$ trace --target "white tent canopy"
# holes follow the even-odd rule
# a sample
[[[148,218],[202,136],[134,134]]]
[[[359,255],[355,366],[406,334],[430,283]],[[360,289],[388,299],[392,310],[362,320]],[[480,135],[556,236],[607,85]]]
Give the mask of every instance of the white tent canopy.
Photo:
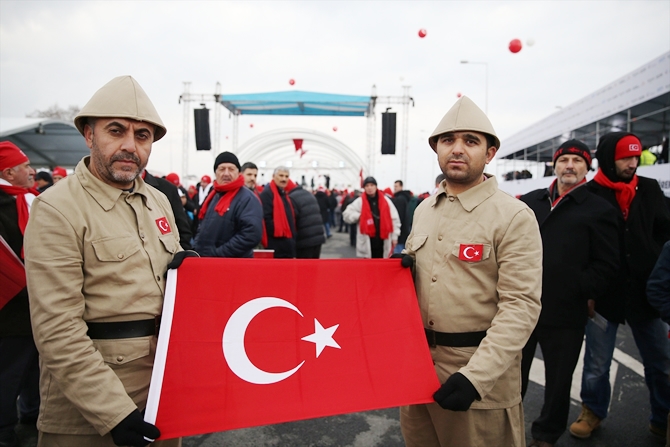
[[[10,141],[18,146],[29,158],[32,166],[36,168],[61,166],[67,168],[73,168],[85,156],[89,154],[89,150],[82,136],[72,123],[60,120],[48,118],[0,118],[0,141]]]

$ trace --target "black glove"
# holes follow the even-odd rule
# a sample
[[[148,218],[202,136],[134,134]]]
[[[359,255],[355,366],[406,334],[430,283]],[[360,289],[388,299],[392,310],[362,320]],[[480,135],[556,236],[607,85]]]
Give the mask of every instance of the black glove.
[[[140,411],[136,409],[125,418],[117,425],[111,429],[111,435],[115,444],[119,446],[124,446],[143,447],[148,445],[152,441],[148,441],[144,438],[154,440],[160,436],[160,432],[157,427],[144,421]]]
[[[457,372],[448,379],[433,396],[434,400],[444,409],[455,411],[464,411],[468,410],[475,399],[479,400],[480,396],[470,381],[463,375]]]
[[[200,257],[198,253],[193,250],[183,250],[185,251],[178,252],[174,255],[173,260],[167,265],[167,269],[176,269],[181,266],[184,259],[188,257]]]
[[[405,268],[409,268],[413,266],[414,264],[414,260],[410,255],[399,253],[395,253],[390,257],[393,258],[401,258],[401,266]]]

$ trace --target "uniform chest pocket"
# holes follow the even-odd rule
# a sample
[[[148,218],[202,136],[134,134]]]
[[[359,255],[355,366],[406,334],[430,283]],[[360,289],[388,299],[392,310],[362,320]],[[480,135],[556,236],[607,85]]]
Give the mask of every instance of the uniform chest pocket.
[[[471,263],[475,263],[487,260],[490,256],[491,252],[491,245],[483,243],[467,243],[455,242],[451,254],[461,261]]]
[[[409,238],[406,242],[406,247],[409,251],[414,252],[418,251],[422,247],[424,246],[426,241],[427,241],[428,235],[424,234],[416,234]]]
[[[178,250],[179,244],[176,238],[173,234],[160,235],[159,238],[167,252],[174,254]]]
[[[104,262],[121,262],[126,260],[138,251],[139,251],[140,247],[135,237],[129,236],[125,236],[121,237],[114,237],[97,240],[92,242],[92,246],[99,261]]]

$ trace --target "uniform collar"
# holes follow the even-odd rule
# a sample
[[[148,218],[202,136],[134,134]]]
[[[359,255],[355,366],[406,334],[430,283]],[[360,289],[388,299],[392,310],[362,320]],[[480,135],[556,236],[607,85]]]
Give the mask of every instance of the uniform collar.
[[[144,205],[150,208],[147,204],[147,187],[140,175],[135,179],[133,193],[128,193],[120,189],[111,186],[103,182],[92,174],[88,167],[90,163],[90,156],[85,156],[77,165],[75,169],[75,174],[81,185],[105,211],[111,210],[123,195],[139,194],[142,197]]]
[[[469,212],[475,208],[498,191],[498,187],[497,182],[494,176],[484,173],[487,179],[479,184],[455,196],[459,201],[465,210]],[[445,188],[447,181],[443,181],[440,185],[436,194],[432,198],[431,206],[435,206],[441,198],[446,198],[448,195]]]

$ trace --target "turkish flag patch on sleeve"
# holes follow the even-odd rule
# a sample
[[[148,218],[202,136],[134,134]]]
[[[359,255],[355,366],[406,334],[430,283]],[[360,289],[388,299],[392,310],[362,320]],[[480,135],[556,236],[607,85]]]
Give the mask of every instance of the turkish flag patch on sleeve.
[[[158,228],[162,235],[164,235],[170,233],[171,231],[168,221],[166,217],[161,217],[155,221]]]
[[[460,244],[459,253],[459,259],[468,262],[476,262],[482,260],[483,252],[483,244]]]

